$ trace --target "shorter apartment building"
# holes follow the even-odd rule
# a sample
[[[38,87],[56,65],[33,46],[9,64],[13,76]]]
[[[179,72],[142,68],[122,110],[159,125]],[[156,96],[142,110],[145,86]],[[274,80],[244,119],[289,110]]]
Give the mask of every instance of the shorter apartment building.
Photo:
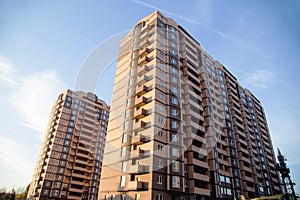
[[[54,104],[52,110],[46,131],[44,137],[43,142],[29,189],[27,198],[38,199],[96,199],[97,197],[100,178],[104,146],[106,137],[107,125],[109,114],[109,107],[104,101],[99,99],[94,93],[85,93],[80,91],[74,92],[70,90],[66,90],[59,95]]]

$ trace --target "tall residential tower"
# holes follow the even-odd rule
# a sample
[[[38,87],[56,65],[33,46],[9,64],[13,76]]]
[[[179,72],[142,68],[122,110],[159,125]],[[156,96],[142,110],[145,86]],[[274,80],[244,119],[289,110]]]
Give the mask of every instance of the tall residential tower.
[[[106,137],[107,123],[109,115],[109,106],[103,101],[99,99],[94,93],[74,92],[70,90],[66,90],[60,94],[54,104],[50,117],[40,153],[33,176],[28,193],[28,198],[39,199],[96,199],[98,192],[102,162],[104,145]]]
[[[111,109],[101,177],[99,199],[114,200],[126,199],[157,200],[189,200],[219,198],[223,199],[227,198],[254,197],[281,193],[277,172],[274,165],[275,159],[270,136],[263,108],[259,100],[250,92],[241,86],[233,75],[220,63],[212,58],[188,32],[170,18],[166,18],[160,12],[156,11],[150,15],[139,21],[125,38],[121,41],[118,62],[115,77]]]

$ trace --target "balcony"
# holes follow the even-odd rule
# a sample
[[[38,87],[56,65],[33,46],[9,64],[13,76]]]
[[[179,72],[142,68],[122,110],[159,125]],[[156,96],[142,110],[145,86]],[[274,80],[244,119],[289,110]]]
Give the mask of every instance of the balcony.
[[[128,184],[127,189],[130,190],[147,190],[148,188],[148,182],[136,181],[129,181]]]
[[[136,95],[139,96],[140,96],[152,90],[152,86],[146,86],[145,85],[138,87],[138,89],[136,91]]]
[[[153,51],[153,49],[151,48],[145,47],[141,49],[140,50],[140,56],[139,54],[140,58],[147,55]]]
[[[150,102],[151,102],[152,98],[150,97],[147,98],[143,96],[138,98],[137,98],[135,102],[135,106],[138,106],[139,107],[144,105]]]
[[[151,61],[152,59],[153,61],[153,57],[145,56],[141,58],[140,57],[138,64],[139,65],[144,65]]]
[[[153,77],[152,76],[142,75],[143,76],[139,76],[137,79],[137,84],[141,85],[151,80],[152,80]]]
[[[143,48],[149,46],[152,42],[150,40],[146,39],[147,40],[143,40],[140,44],[140,48]]]
[[[145,129],[150,127],[151,125],[151,123],[149,122],[145,122],[141,120],[139,120],[139,121],[135,123],[135,131],[137,131]]]
[[[149,171],[149,166],[139,165],[141,164],[138,164],[130,166],[129,172],[132,174],[137,174],[148,173]]]
[[[147,110],[143,108],[141,108],[139,109],[134,111],[134,117],[132,118],[136,119],[140,119],[144,117],[149,115],[151,110]]]
[[[145,143],[150,141],[150,137],[149,136],[145,136],[141,134],[134,136],[132,136],[131,144],[133,144],[137,145]]]
[[[153,65],[143,65],[145,66],[140,66],[138,69],[137,75],[138,74],[140,76],[141,76],[153,69]]]
[[[140,158],[149,156],[150,152],[149,150],[144,150],[140,148],[139,148],[135,150],[132,150],[131,153],[131,158],[135,158],[138,157]]]

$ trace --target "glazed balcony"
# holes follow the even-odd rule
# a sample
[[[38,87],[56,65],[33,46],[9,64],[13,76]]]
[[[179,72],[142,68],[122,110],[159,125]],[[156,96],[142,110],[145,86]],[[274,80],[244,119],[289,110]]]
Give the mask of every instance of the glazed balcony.
[[[151,41],[147,39],[145,40],[144,40],[140,43],[140,47],[141,49],[148,46],[152,44],[152,41]]]
[[[128,183],[127,190],[147,190],[148,188],[148,182],[138,181],[129,181]]]
[[[152,98],[150,97],[147,98],[143,96],[141,96],[137,98],[135,102],[135,106],[138,106],[139,107],[144,105],[150,102],[151,102]]]
[[[140,96],[152,90],[152,86],[147,86],[143,85],[139,87],[138,88],[136,91],[136,95],[139,96]]]
[[[129,172],[132,174],[137,174],[148,173],[149,171],[149,166],[142,165],[138,164],[130,166]]]
[[[150,137],[149,136],[145,136],[141,134],[137,134],[139,135],[132,136],[131,144],[133,144],[137,145],[145,143],[150,141]]]

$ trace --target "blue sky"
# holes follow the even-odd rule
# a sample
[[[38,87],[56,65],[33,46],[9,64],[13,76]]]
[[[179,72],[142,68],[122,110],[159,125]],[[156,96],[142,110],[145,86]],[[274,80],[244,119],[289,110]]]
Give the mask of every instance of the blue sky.
[[[116,1],[86,1],[70,0],[60,1],[56,0],[46,1],[7,1],[0,1],[0,119],[1,126],[0,137],[0,187],[25,186],[30,182],[52,104],[58,93],[66,88],[73,89],[82,66],[92,51],[104,41],[114,35],[130,29],[140,19],[159,8],[166,16],[172,18],[180,24],[216,59],[226,66],[238,79],[242,85],[254,93],[261,101],[265,109],[273,142],[274,149],[279,147],[287,157],[292,173],[293,180],[299,185],[295,186],[300,193],[300,159],[299,155],[300,105],[299,77],[300,71],[300,28],[299,24],[300,14],[300,4],[298,0],[288,1],[267,1],[263,0],[241,1],[212,1],[208,0],[192,1],[151,1],[130,0]],[[96,91],[100,97],[110,103],[115,61],[105,72],[98,84]]]

